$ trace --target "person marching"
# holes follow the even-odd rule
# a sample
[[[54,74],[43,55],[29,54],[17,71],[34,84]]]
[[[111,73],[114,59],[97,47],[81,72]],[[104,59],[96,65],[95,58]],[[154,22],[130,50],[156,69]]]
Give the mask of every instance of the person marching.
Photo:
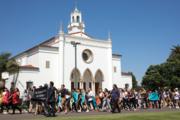
[[[51,80],[50,85],[48,89],[47,96],[47,102],[50,108],[49,112],[48,110],[48,116],[47,114],[48,117],[51,116],[55,117],[55,108],[56,96],[56,92],[57,90],[54,86],[54,84]]]
[[[15,88],[15,89],[12,94],[12,104],[13,114],[15,114],[15,110],[18,109],[21,115],[22,112],[22,109],[20,107],[20,100],[19,96],[20,98],[20,93],[18,88]]]
[[[117,89],[117,84],[116,86],[114,83],[113,88],[111,92],[111,99],[112,111],[110,112],[115,113],[116,108],[120,114],[121,110],[118,104],[119,102],[120,93],[118,87]]]
[[[1,112],[2,110],[3,114],[8,114],[9,110],[9,99],[10,93],[8,89],[6,88],[5,88],[2,93],[2,99],[1,97],[2,101],[2,105],[1,108],[2,106]],[[6,108],[7,112],[4,112],[4,108]]]

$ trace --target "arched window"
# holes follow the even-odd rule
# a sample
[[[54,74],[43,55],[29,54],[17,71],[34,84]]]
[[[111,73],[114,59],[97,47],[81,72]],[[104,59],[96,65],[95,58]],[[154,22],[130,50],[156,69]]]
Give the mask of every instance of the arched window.
[[[72,22],[75,22],[74,17],[73,15],[72,20]]]
[[[77,22],[80,22],[80,18],[81,17],[77,16]]]
[[[104,79],[104,78],[103,74],[101,70],[97,70],[96,74],[95,75],[95,89],[96,95],[98,93],[101,88],[102,91],[102,83]]]
[[[71,81],[71,90],[75,88],[80,88],[80,83],[79,85],[80,79],[80,75],[81,77],[80,72],[78,69],[73,69],[71,73],[70,79]]]
[[[85,90],[88,90],[90,87],[92,90],[92,81],[93,77],[91,71],[88,69],[86,69],[83,75],[83,79],[84,83],[82,84],[85,86],[83,86]]]

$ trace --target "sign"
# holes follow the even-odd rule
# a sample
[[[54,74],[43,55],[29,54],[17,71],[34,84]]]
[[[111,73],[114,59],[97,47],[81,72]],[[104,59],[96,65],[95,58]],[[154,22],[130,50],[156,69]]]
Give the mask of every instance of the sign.
[[[35,89],[34,94],[32,98],[33,101],[45,101],[47,98],[47,89],[49,88],[45,87],[43,87]]]
[[[7,79],[9,78],[9,73],[8,72],[4,72],[0,75],[2,75],[2,79],[6,80]]]

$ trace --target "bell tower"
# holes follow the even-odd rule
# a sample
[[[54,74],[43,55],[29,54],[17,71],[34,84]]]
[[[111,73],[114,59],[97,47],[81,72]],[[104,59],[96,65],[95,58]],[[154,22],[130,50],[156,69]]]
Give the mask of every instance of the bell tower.
[[[80,32],[84,33],[85,31],[85,26],[83,21],[82,20],[82,16],[81,12],[77,9],[77,6],[71,14],[70,17],[70,22],[68,26],[68,34],[76,33]]]

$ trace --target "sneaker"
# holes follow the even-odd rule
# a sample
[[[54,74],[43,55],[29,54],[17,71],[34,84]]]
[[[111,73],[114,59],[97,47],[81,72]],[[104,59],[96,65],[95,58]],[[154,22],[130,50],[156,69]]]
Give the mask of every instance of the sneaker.
[[[3,114],[8,114],[8,112],[3,112]]]
[[[27,110],[23,110],[24,113],[28,113],[28,111]]]

